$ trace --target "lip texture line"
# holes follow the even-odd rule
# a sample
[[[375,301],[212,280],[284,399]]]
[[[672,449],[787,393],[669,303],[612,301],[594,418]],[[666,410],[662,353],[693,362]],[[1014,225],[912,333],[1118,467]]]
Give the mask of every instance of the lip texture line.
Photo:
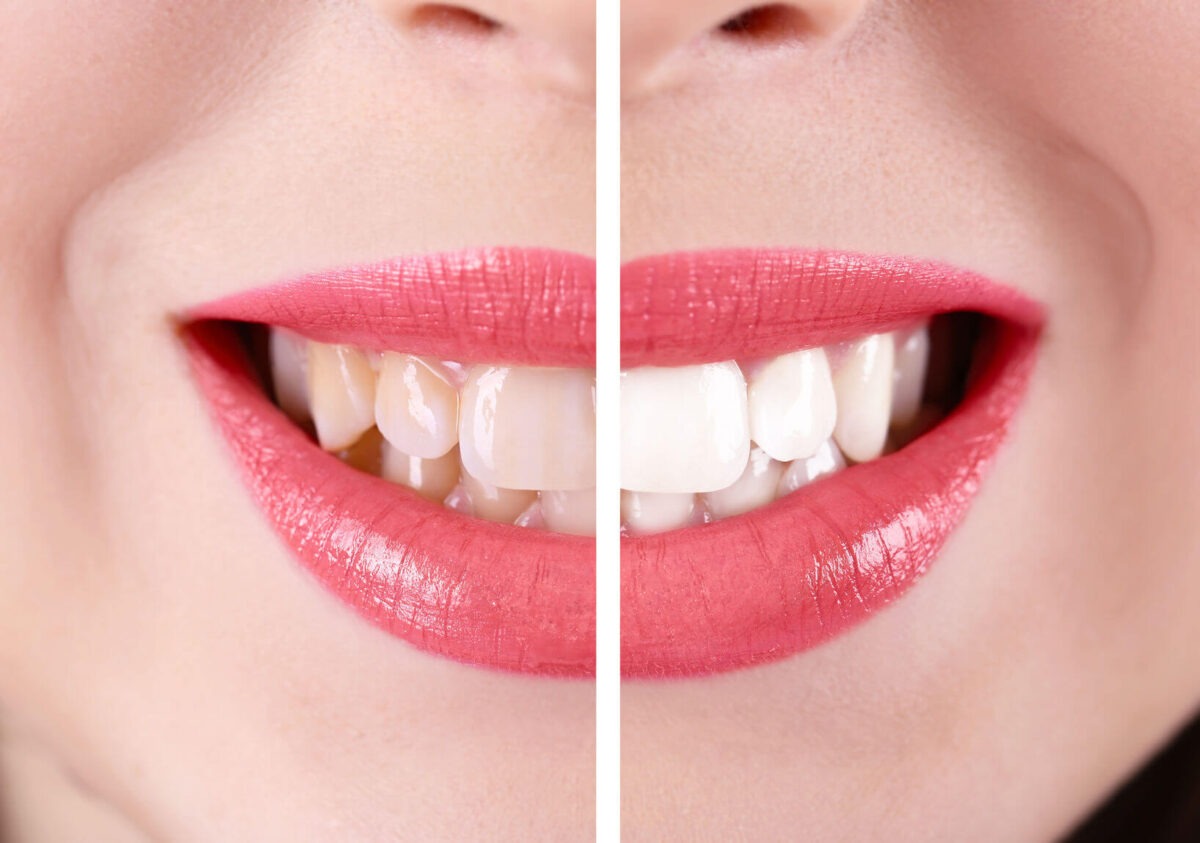
[[[844,632],[902,594],[928,567],[966,511],[1009,428],[1033,368],[1043,316],[1042,306],[1017,291],[967,271],[927,261],[836,252],[739,250],[674,254],[627,263],[622,272],[622,365],[666,365],[763,356],[879,332],[940,313],[967,310],[994,316],[998,323],[988,356],[964,400],[935,428],[894,454],[843,470],[748,514],[709,525],[622,541],[622,672],[629,677],[672,677],[719,672],[786,657]]]
[[[588,676],[594,672],[594,545],[593,540],[466,518],[389,481],[357,471],[321,449],[275,407],[259,385],[233,328],[216,320],[259,322],[291,329],[311,339],[463,359],[568,366],[594,366],[594,262],[582,256],[539,250],[490,249],[405,259],[311,275],[197,307],[187,314],[183,337],[194,376],[218,426],[233,451],[251,494],[295,556],[331,593],[377,626],[424,650],[476,665],[547,675]]]

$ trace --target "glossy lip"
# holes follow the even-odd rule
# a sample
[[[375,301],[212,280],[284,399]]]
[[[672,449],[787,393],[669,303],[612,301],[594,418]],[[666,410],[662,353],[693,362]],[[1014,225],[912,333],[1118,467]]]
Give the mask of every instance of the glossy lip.
[[[750,513],[709,525],[622,541],[622,672],[626,677],[667,678],[722,672],[778,659],[805,650],[857,625],[905,592],[927,570],[974,497],[1013,420],[1034,365],[1044,313],[1041,305],[1015,290],[968,271],[930,261],[826,251],[784,250],[736,250],[663,255],[630,262],[622,270],[622,366],[673,365],[770,355],[888,330],[939,313],[973,310],[996,318],[998,325],[990,356],[961,404],[934,429],[894,454],[849,468]]]
[[[262,390],[232,329],[220,320],[263,323],[288,328],[312,339],[376,349],[395,349],[462,360],[566,366],[594,366],[594,262],[582,256],[545,250],[491,248],[397,259],[377,264],[317,273],[198,306],[185,314],[183,338],[196,381],[237,460],[249,490],[294,555],[332,594],[377,626],[426,651],[476,665],[543,675],[586,676],[594,674],[594,544],[592,540],[470,519],[425,500],[405,488],[357,471],[323,451],[277,409]]]

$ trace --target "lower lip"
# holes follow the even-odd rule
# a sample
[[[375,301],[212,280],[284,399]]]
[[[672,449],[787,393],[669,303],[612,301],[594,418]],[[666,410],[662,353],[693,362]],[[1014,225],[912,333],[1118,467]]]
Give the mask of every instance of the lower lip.
[[[353,469],[322,450],[276,408],[257,381],[242,344],[225,319],[273,321],[331,342],[356,331],[367,347],[404,347],[432,354],[451,346],[456,331],[464,347],[486,359],[530,355],[531,340],[524,319],[539,302],[559,313],[569,310],[577,317],[546,325],[538,351],[549,365],[590,364],[590,263],[550,253],[512,251],[418,262],[420,266],[451,267],[445,277],[423,270],[397,286],[394,267],[368,268],[344,277],[352,295],[339,287],[341,275],[231,299],[194,309],[182,334],[193,373],[221,433],[231,447],[248,489],[285,544],[328,591],[375,625],[424,651],[474,665],[540,675],[583,677],[595,673],[595,556],[593,540],[468,518],[422,498],[403,487]],[[475,286],[486,286],[494,305],[485,310],[471,306]],[[499,295],[504,282],[526,296],[543,290],[534,303]],[[442,319],[420,318],[424,310],[440,312]],[[551,291],[533,278],[564,286]],[[515,319],[503,318],[509,299]]]
[[[783,658],[814,646],[855,626],[903,594],[930,566],[952,531],[960,523],[1007,434],[1033,369],[1041,323],[1041,307],[1012,290],[966,272],[930,264],[829,253],[765,253],[741,252],[675,256],[642,266],[628,265],[623,275],[623,302],[637,301],[624,315],[664,307],[674,314],[670,278],[680,278],[690,294],[718,304],[698,316],[622,323],[626,366],[651,355],[686,364],[692,354],[719,360],[739,356],[726,348],[706,347],[715,338],[759,354],[830,342],[889,328],[939,312],[974,309],[998,317],[994,344],[967,397],[936,428],[894,454],[844,470],[748,514],[706,526],[622,541],[622,672],[627,677],[668,678],[723,672]],[[762,314],[747,324],[739,313]],[[771,301],[777,295],[803,307]]]

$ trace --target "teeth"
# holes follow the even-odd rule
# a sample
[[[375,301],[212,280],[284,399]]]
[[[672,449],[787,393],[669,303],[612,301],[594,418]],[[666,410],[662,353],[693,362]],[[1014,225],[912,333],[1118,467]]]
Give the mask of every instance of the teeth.
[[[891,414],[891,426],[896,427],[906,427],[915,421],[920,411],[930,348],[928,328],[923,326],[905,333],[896,335],[895,368]]]
[[[464,470],[462,477],[462,486],[470,502],[472,512],[477,517],[492,521],[512,523],[526,510],[537,501],[537,492],[498,487],[476,477]]]
[[[543,492],[540,497],[542,518],[546,527],[558,532],[584,536],[595,536],[595,514],[596,494],[595,489],[582,490],[552,491]]]
[[[776,357],[759,370],[749,382],[748,399],[751,439],[775,460],[788,461],[810,456],[833,433],[838,407],[835,397],[830,368],[824,350],[818,348],[794,352]]]
[[[776,497],[777,488],[784,473],[784,464],[775,460],[761,448],[754,448],[750,453],[747,465],[741,477],[734,483],[724,489],[708,493],[705,498],[710,514],[719,519],[741,514],[771,502]]]
[[[854,342],[848,349],[846,357],[834,374],[833,380],[838,409],[834,437],[845,456],[854,461],[861,462],[876,458],[882,453],[886,440],[892,398],[893,340],[890,334],[879,334]]]
[[[839,471],[846,466],[845,459],[833,440],[827,440],[818,449],[816,453],[809,458],[792,462],[785,469],[779,483],[777,492],[778,496],[784,496],[812,482],[820,477]]]
[[[594,374],[580,369],[524,368],[501,366],[476,366],[470,370],[463,392],[459,441],[464,469],[481,482],[508,489],[539,490],[567,490],[592,488],[595,482]]]
[[[325,450],[337,451],[353,445],[361,435],[374,425],[375,376],[367,356],[362,352],[347,346],[325,344],[313,342],[308,347],[308,392],[311,402],[311,411],[319,442]]]
[[[666,531],[683,527],[691,523],[695,512],[695,496],[689,493],[660,493],[629,491],[623,490],[621,501],[622,518],[631,534],[640,535]]]
[[[292,420],[300,424],[306,423],[310,418],[307,378],[307,341],[291,332],[281,329],[271,330],[269,337],[269,352],[271,373],[276,402]]]
[[[646,367],[623,371],[621,382],[621,487],[638,492],[671,493],[709,492],[728,487],[741,476],[749,455],[749,437],[745,381],[737,364],[730,362],[666,368]]]
[[[448,377],[433,365],[409,354],[384,353],[380,367],[375,402],[375,419],[379,430],[396,449],[412,456],[424,458],[436,458],[446,455],[458,442],[458,393]]]
[[[434,458],[424,458],[405,454],[383,439],[380,474],[384,479],[409,487],[423,497],[435,502],[442,502],[459,483],[460,465],[457,451],[453,449],[445,455]]]

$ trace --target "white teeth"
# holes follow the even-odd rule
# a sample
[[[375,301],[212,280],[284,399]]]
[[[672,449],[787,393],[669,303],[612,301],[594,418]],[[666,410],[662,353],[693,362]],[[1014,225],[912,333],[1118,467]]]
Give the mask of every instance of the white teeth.
[[[595,536],[595,516],[596,494],[595,489],[570,491],[546,491],[541,494],[541,513],[546,528],[559,532],[584,536]]]
[[[308,392],[311,403],[311,411],[319,443],[327,450],[340,450],[351,446],[365,432],[375,424],[374,411],[376,378],[367,356],[362,352],[348,346],[323,344],[314,342],[308,348]]]
[[[894,427],[906,427],[915,421],[920,411],[930,348],[930,340],[927,326],[896,334],[894,381],[890,424]]]
[[[776,460],[789,461],[810,456],[833,433],[838,411],[829,364],[823,349],[815,348],[782,355],[773,359],[760,369],[749,382],[748,395],[750,434],[754,442]]]
[[[464,469],[483,482],[508,489],[545,490],[587,489],[595,485],[595,431],[594,374],[580,369],[520,368],[501,366],[478,366],[471,368],[463,392],[459,439]]]
[[[718,519],[740,514],[771,502],[776,496],[779,483],[784,471],[784,464],[772,459],[762,448],[755,448],[751,451],[745,471],[735,483],[724,489],[708,493],[705,497],[709,512]]]
[[[462,477],[462,486],[470,501],[472,512],[477,517],[493,521],[512,523],[537,500],[537,492],[498,487],[479,479],[464,471]]]
[[[375,419],[380,431],[396,449],[415,457],[436,458],[447,454],[458,442],[458,392],[447,376],[432,364],[408,354],[384,353],[379,371],[375,405]]]
[[[283,329],[276,329],[269,332],[269,352],[272,381],[277,403],[291,419],[302,425],[310,419],[307,378],[307,340]]]
[[[667,368],[646,367],[623,371],[621,379],[621,488],[640,492],[671,493],[709,492],[727,487],[740,477],[749,455],[749,437],[745,381],[737,364],[728,362]]]
[[[425,458],[409,455],[397,449],[386,441],[382,441],[382,448],[380,474],[385,479],[406,486],[431,501],[442,502],[459,482],[460,466],[457,451],[452,449],[448,454],[435,458]]]
[[[692,521],[695,510],[695,496],[691,494],[640,492],[623,490],[621,500],[622,519],[631,533],[637,535],[655,533],[679,528],[689,525]]]
[[[838,409],[834,437],[845,456],[854,461],[861,462],[876,458],[882,453],[886,440],[892,396],[894,341],[889,333],[867,337],[852,344],[845,359],[834,373],[833,380]]]
[[[821,445],[815,454],[806,459],[794,461],[787,466],[779,482],[777,494],[782,497],[821,477],[843,469],[846,465],[845,459],[835,443],[831,438]]]

